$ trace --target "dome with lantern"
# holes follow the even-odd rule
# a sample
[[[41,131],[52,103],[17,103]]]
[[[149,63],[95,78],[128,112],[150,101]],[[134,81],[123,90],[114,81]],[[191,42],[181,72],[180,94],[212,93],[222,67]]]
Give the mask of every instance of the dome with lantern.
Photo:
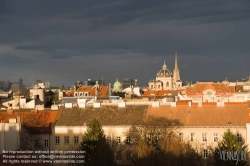
[[[113,91],[117,92],[122,91],[122,84],[117,80],[119,79],[117,79],[113,86]]]
[[[156,77],[157,78],[161,78],[172,77],[172,73],[169,69],[168,70],[166,65],[164,60],[164,65],[163,65],[161,70],[157,72]]]

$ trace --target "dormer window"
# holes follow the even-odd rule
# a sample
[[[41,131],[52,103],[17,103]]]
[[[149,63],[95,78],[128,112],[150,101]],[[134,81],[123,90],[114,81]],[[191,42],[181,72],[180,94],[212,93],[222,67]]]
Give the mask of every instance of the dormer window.
[[[206,94],[208,95],[212,95],[212,91],[207,91]]]

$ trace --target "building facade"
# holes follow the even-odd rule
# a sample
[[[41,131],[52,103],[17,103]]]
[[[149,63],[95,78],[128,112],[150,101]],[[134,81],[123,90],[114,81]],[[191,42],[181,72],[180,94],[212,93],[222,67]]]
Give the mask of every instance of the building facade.
[[[180,74],[179,70],[178,65],[177,53],[175,53],[175,67],[173,73],[166,67],[165,60],[161,70],[158,71],[156,75],[156,79],[154,80],[155,79],[150,80],[148,84],[148,88],[151,90],[176,90],[181,88],[182,86],[182,82],[180,79]]]

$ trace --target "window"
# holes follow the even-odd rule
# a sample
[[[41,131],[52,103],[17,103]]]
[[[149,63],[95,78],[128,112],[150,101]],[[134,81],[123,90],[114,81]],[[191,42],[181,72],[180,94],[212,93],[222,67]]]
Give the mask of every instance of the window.
[[[202,134],[202,139],[203,141],[207,141],[207,134],[205,133]]]
[[[35,140],[34,143],[35,147],[39,147],[39,140]]]
[[[55,150],[55,154],[56,158],[59,158],[60,156],[60,154],[58,150]]]
[[[207,159],[208,157],[208,150],[207,149],[203,149],[203,158]]]
[[[153,89],[153,85],[151,85],[151,89]]]
[[[208,95],[212,95],[212,91],[207,91],[206,95],[207,94]]]
[[[242,142],[242,138],[241,134],[237,133],[237,140],[238,142]]]
[[[166,87],[169,87],[169,82],[167,82],[166,85]]]
[[[131,140],[129,136],[127,136],[126,139],[126,144],[130,144],[131,142]]]
[[[157,151],[157,156],[159,159],[162,155],[162,151]]]
[[[219,139],[218,134],[219,133],[214,133],[214,142],[218,142]]]
[[[160,85],[158,85],[158,88],[160,88]]]
[[[64,144],[69,144],[69,136],[65,136],[64,139]]]
[[[106,141],[108,141],[106,142],[111,144],[111,137],[107,137]]]
[[[194,141],[195,137],[195,133],[191,133],[191,139],[189,140]]]
[[[49,140],[44,140],[44,146],[47,147],[49,146]]]
[[[116,160],[121,160],[121,151],[117,151],[116,158]]]
[[[250,108],[250,102],[248,105],[248,108]]]
[[[57,136],[55,138],[55,144],[60,144],[60,138],[61,137]]]
[[[119,137],[117,137],[116,140],[118,144],[120,144],[121,138]]]
[[[129,160],[130,160],[131,154],[130,150],[129,152],[128,150],[126,153],[126,159]]]
[[[183,141],[183,133],[179,133],[179,137],[180,141]]]
[[[79,144],[79,137],[78,136],[74,136],[74,144]]]

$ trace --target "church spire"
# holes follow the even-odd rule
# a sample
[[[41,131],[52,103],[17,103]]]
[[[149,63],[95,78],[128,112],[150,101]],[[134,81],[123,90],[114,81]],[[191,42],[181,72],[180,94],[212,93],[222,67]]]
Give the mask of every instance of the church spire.
[[[175,52],[175,62],[174,75],[174,82],[181,80],[180,79],[180,75],[178,65],[177,52]]]
[[[178,69],[178,65],[177,52],[175,52],[175,69]]]

